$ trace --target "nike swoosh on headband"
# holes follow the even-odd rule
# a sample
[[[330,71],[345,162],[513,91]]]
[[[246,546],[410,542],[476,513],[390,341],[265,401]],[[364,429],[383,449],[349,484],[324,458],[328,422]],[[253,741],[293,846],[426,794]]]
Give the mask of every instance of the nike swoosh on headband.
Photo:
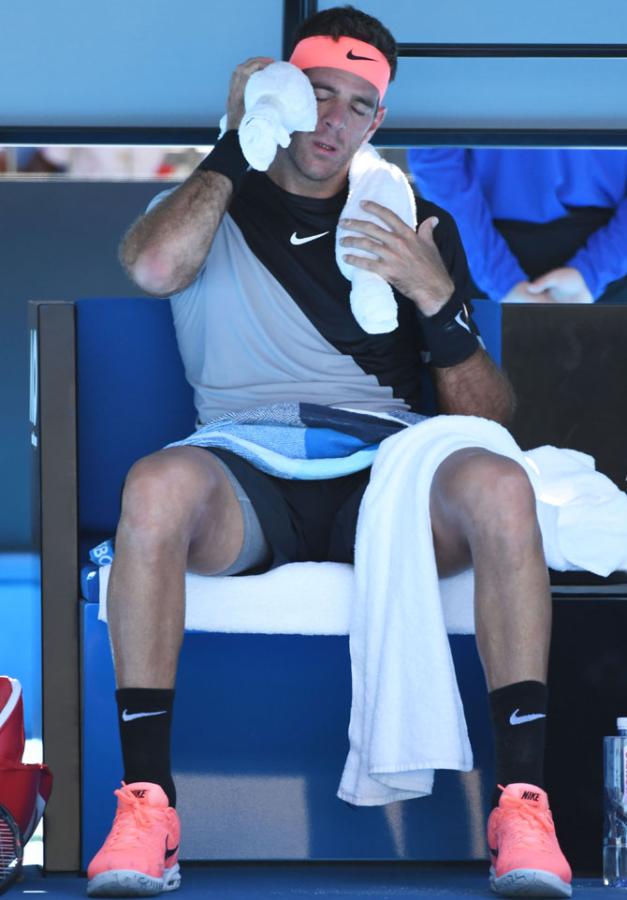
[[[352,50],[349,50],[346,55],[348,59],[357,61],[360,60],[371,61],[376,62],[376,60],[372,58],[358,55],[354,54]]]
[[[290,243],[296,246],[307,243],[322,237],[330,233],[329,231],[325,231],[325,232],[313,235],[302,237],[298,237],[296,232],[293,233],[290,238]]]
[[[122,718],[123,722],[129,722],[139,718],[146,717],[161,715],[167,713],[167,710],[158,711],[154,711],[134,713],[129,713],[127,709],[124,709],[122,713]]]
[[[519,710],[518,708],[510,715],[509,722],[512,725],[517,725],[533,721],[541,718],[545,718],[547,714],[530,714],[518,716]]]

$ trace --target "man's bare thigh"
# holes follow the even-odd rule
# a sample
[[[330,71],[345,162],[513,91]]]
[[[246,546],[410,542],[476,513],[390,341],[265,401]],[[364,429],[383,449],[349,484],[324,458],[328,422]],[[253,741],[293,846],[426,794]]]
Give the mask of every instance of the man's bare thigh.
[[[189,505],[190,525],[190,538],[188,560],[188,570],[201,574],[212,574],[223,571],[231,565],[238,556],[242,547],[244,530],[242,513],[238,499],[221,462],[207,450],[197,447],[185,446],[169,448],[158,452],[155,457],[163,456],[163,463],[180,468],[184,483],[185,498]]]

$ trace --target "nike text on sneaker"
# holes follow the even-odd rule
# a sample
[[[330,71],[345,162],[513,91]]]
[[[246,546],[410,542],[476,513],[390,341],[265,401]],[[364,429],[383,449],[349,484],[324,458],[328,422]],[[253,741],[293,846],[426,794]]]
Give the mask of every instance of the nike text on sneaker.
[[[167,710],[153,711],[142,712],[134,713],[129,713],[127,709],[124,709],[122,713],[122,721],[126,723],[137,719],[146,717],[157,716],[167,714]]]
[[[115,792],[118,804],[113,826],[102,847],[89,864],[87,892],[89,896],[106,897],[152,896],[177,889],[181,881],[178,859],[180,828],[176,811],[168,805],[168,798],[160,786],[152,783],[141,782],[123,786]]]
[[[514,726],[526,723],[543,718],[546,718],[546,714],[536,714],[518,715],[520,709],[516,709],[511,713],[509,720],[510,725]]]
[[[535,785],[519,783],[509,785],[502,789],[499,805],[489,815],[487,830],[487,840],[491,858],[490,883],[492,890],[501,896],[552,897],[571,897],[572,873],[558,843],[546,793]]]
[[[298,237],[296,232],[293,233],[290,238],[290,243],[296,246],[300,245],[316,240],[329,234],[329,231],[325,231],[325,232],[303,237]]]
[[[349,50],[346,55],[349,60],[353,60],[358,61],[358,60],[369,61],[377,61],[372,58],[358,55],[354,54],[352,50]]]

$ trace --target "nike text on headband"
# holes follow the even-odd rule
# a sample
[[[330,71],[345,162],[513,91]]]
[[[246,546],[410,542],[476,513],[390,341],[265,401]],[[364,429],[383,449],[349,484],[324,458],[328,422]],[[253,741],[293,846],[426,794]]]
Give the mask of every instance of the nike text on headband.
[[[390,78],[390,67],[386,58],[377,48],[366,42],[343,36],[336,38],[328,36],[314,36],[302,39],[294,49],[289,62],[302,70],[318,67],[327,67],[340,69],[360,76],[377,88],[380,102],[386,91]]]

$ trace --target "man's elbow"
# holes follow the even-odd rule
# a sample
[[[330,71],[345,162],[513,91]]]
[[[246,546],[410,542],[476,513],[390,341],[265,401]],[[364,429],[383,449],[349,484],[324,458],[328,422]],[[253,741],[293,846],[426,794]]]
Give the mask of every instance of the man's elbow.
[[[176,273],[161,253],[148,250],[131,256],[124,244],[120,248],[120,260],[130,279],[143,291],[149,295],[164,298],[181,289],[176,283]]]

